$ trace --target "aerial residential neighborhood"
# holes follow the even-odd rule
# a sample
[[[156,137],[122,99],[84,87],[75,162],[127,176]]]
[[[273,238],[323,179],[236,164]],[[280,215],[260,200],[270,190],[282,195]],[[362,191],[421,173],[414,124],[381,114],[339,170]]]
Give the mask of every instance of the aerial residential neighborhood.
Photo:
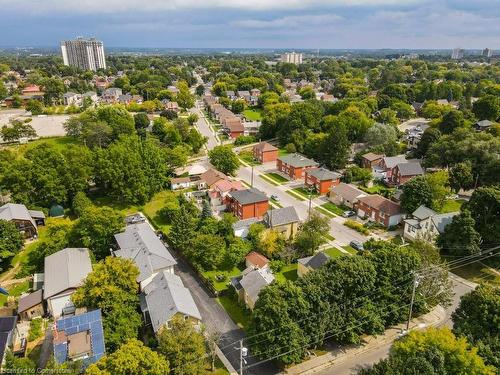
[[[55,373],[100,375],[383,374],[499,374],[500,252],[500,49],[495,7],[485,3],[433,2],[269,2],[166,2],[102,4],[93,0],[38,3],[31,0],[2,5],[0,56],[0,373]]]

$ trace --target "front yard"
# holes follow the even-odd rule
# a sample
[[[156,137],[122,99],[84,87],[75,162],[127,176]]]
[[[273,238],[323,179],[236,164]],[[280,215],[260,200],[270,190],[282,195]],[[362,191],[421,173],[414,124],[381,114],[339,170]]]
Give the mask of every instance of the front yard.
[[[256,159],[255,161],[252,151],[248,150],[242,150],[238,155],[240,159],[249,165],[253,166],[257,165],[261,165],[260,164]]]
[[[280,185],[289,181],[289,180],[277,173],[271,172],[263,174],[262,175],[272,180],[277,184]]]
[[[307,188],[303,187],[300,187],[291,189],[293,191],[298,194],[302,195],[304,198],[308,199],[309,197],[310,194],[312,198],[315,198],[319,196],[319,194],[313,190],[308,190]]]
[[[224,309],[235,323],[241,328],[246,331],[248,329],[250,321],[251,313],[246,309],[237,301],[237,297],[233,294],[226,295],[217,297],[217,301]]]
[[[343,211],[347,211],[351,210],[349,207],[345,206],[337,205],[331,202],[329,202],[322,204],[321,207],[331,212],[332,214],[340,216],[345,212]]]

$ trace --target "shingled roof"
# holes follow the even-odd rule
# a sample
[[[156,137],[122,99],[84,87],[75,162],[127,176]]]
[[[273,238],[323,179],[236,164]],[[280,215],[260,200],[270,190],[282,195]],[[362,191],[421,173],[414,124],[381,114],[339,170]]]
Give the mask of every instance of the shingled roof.
[[[318,163],[311,159],[307,158],[304,156],[297,153],[293,153],[287,155],[281,156],[277,159],[282,161],[282,162],[297,168],[316,166],[318,165]]]
[[[230,196],[241,204],[243,205],[256,203],[265,201],[269,200],[265,193],[255,188],[249,188],[249,189],[233,191],[228,194]]]
[[[314,176],[317,180],[322,181],[335,180],[340,178],[341,174],[329,170],[325,168],[313,168],[315,169],[310,169],[306,171],[307,175]]]

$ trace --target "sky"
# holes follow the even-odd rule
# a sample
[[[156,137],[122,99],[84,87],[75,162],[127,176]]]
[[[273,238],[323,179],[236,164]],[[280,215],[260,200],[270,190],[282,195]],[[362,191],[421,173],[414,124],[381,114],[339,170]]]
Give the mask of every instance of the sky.
[[[0,0],[0,46],[57,46],[61,40],[71,39],[77,36],[93,36],[104,41],[105,46],[117,47],[226,48],[262,48],[365,49],[394,48],[421,49],[450,49],[456,47],[471,49],[481,49],[487,47],[500,50],[500,0],[141,0]]]

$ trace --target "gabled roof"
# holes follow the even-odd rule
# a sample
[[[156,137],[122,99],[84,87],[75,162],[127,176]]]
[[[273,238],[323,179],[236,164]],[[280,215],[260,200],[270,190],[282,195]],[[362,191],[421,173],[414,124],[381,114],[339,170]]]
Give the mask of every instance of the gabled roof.
[[[359,189],[355,186],[350,184],[347,184],[342,182],[336,186],[332,187],[330,191],[335,194],[342,197],[347,200],[351,202],[358,197],[366,195],[366,193]]]
[[[136,281],[141,282],[147,279],[155,273],[168,267],[174,266],[177,263],[167,248],[157,236],[148,223],[143,223],[128,225],[122,233],[115,234],[115,238],[120,250],[114,251],[115,255],[123,258],[130,259],[134,261],[139,270],[139,275]]]
[[[17,316],[7,316],[5,317],[0,317],[0,363],[3,363],[3,358],[7,347],[9,343],[9,337],[14,329],[16,325],[17,321]]]
[[[266,201],[268,201],[266,194],[255,188],[248,188],[250,189],[232,191],[228,195],[238,202],[243,205],[247,204],[251,204]]]
[[[406,163],[407,161],[404,155],[397,155],[399,156],[388,157],[384,157],[383,160],[384,163],[387,168],[391,169],[393,168],[397,165],[401,163]]]
[[[414,176],[423,175],[424,171],[420,163],[421,162],[404,162],[406,163],[401,163],[396,166],[398,169],[401,176]]]
[[[228,177],[223,173],[215,169],[211,168],[205,172],[201,174],[200,179],[204,181],[209,187],[218,181],[222,179],[227,179]]]
[[[318,269],[328,262],[331,258],[326,253],[322,252],[317,252],[314,256],[298,259],[298,262],[309,268],[313,269],[314,270]]]
[[[25,205],[12,203],[8,203],[0,207],[0,219],[8,221],[15,220],[19,220],[30,221],[32,225],[36,228],[37,226]]]
[[[401,208],[399,204],[392,201],[379,195],[367,195],[369,196],[359,197],[359,201],[364,203],[369,206],[381,212],[390,216],[397,215],[401,213]]]
[[[340,178],[341,176],[342,175],[336,172],[333,172],[325,168],[313,168],[315,169],[310,169],[306,171],[306,174],[314,177],[318,180],[321,181],[336,180]]]
[[[438,214],[434,215],[431,219],[439,233],[443,233],[445,229],[446,226],[452,222],[454,216],[458,215],[460,213],[458,212],[452,212],[450,213]]]
[[[273,209],[266,212],[263,219],[267,226],[271,227],[289,224],[291,223],[295,223],[300,221],[298,214],[293,206],[283,207],[284,208]]]
[[[239,283],[246,293],[255,303],[261,290],[265,287],[270,284],[274,281],[274,276],[271,271],[267,268],[262,268],[260,269],[252,270],[243,276],[239,282]]]
[[[482,120],[475,123],[475,126],[482,128],[487,128],[491,126],[494,123],[489,120]]]
[[[160,328],[176,314],[179,313],[201,320],[201,315],[195,303],[189,290],[185,288],[180,277],[167,271],[162,271],[155,276],[151,282],[145,288],[143,293],[153,328],[154,332],[158,332]]]
[[[258,267],[258,268],[262,268],[266,266],[269,262],[269,259],[267,258],[263,255],[254,251],[251,251],[245,258],[245,260]]]
[[[412,214],[412,216],[420,220],[424,220],[432,216],[436,215],[436,212],[429,208],[423,205],[420,205]]]
[[[363,158],[371,162],[382,158],[385,156],[382,154],[377,154],[370,152],[363,155],[362,154],[362,158]]]
[[[88,274],[92,271],[92,267],[88,248],[66,248],[46,257],[44,261],[44,273],[45,277],[44,284],[44,298],[45,300],[55,295],[68,289],[79,287],[82,283]]]
[[[21,297],[18,302],[18,313],[24,312],[25,311],[43,302],[43,296],[42,289],[40,289],[32,293]]]
[[[254,146],[254,150],[262,152],[276,151],[279,149],[267,142],[262,142]]]
[[[277,159],[285,163],[294,167],[297,168],[316,166],[319,164],[315,162],[315,161],[297,153],[294,153],[282,156],[281,156]]]

